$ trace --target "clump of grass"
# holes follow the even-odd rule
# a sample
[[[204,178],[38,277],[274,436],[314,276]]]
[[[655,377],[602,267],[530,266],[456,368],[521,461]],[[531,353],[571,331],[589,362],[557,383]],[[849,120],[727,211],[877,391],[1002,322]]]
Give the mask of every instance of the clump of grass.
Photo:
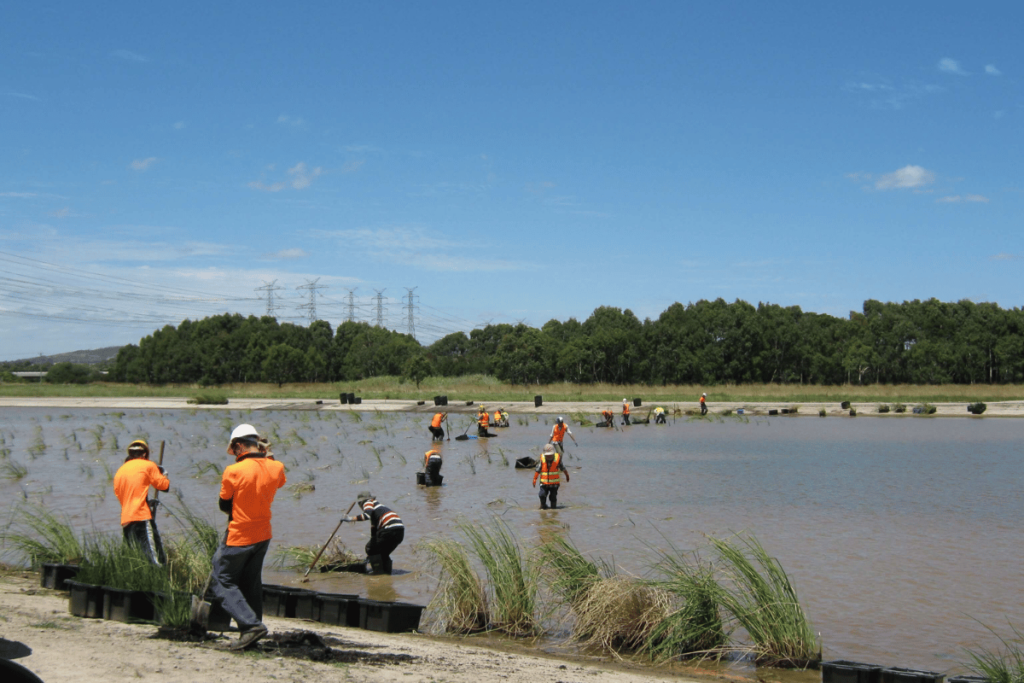
[[[538,584],[528,565],[518,541],[507,524],[495,517],[490,526],[484,527],[461,523],[459,527],[465,536],[471,551],[483,567],[488,579],[488,603],[492,627],[513,636],[534,636],[539,630],[536,615]]]
[[[81,582],[129,590],[152,591],[166,591],[170,588],[169,574],[165,567],[152,564],[144,552],[135,544],[125,543],[123,538],[111,535],[97,537],[91,540],[86,549],[86,559],[81,563],[77,578]]]
[[[680,656],[719,657],[724,653],[729,637],[722,615],[722,589],[715,578],[713,565],[703,562],[694,552],[692,560],[673,547],[670,551],[659,551],[659,558],[654,567],[665,578],[654,583],[673,596],[677,607],[652,629],[642,651],[654,661],[663,661]]]
[[[7,458],[0,467],[0,476],[10,481],[18,481],[28,475],[28,468],[12,458]]]
[[[877,412],[881,414],[885,414],[890,412],[890,405],[882,403],[884,404],[879,404],[877,408]]]
[[[963,663],[970,671],[992,683],[1019,683],[1024,680],[1024,650],[1022,646],[1024,642],[1024,635],[1015,627],[1011,625],[1015,638],[1008,640],[997,635],[992,629],[987,627],[1002,643],[1002,648],[995,650],[982,649],[977,651],[965,649],[970,661]]]
[[[538,553],[547,586],[553,590],[561,602],[572,608],[579,604],[585,597],[590,588],[606,577],[612,577],[615,569],[603,562],[599,564],[586,558],[571,541],[560,536],[538,547]]]
[[[988,406],[983,402],[978,402],[970,403],[968,406],[968,411],[975,415],[979,415],[985,412]]]
[[[586,412],[580,411],[570,413],[570,418],[578,423],[582,427],[589,427],[595,424],[587,417]]]
[[[792,414],[798,414],[799,412],[800,406],[798,405],[791,405],[789,408],[789,413]]]
[[[305,571],[314,561],[322,546],[318,545],[309,546],[289,546],[279,547],[274,554],[271,565],[278,568],[300,571]],[[363,558],[347,548],[340,539],[334,538],[317,561],[321,571],[334,571],[343,566],[360,563]]]
[[[315,485],[310,482],[302,482],[293,484],[289,487],[292,492],[292,497],[296,499],[301,499],[304,495],[315,492]]]
[[[43,506],[24,502],[13,510],[11,521],[0,535],[0,541],[5,549],[13,550],[29,563],[30,568],[38,570],[44,563],[70,564],[81,561],[85,556],[86,541],[77,534],[66,516],[58,516]]]
[[[854,406],[849,409],[849,414],[852,418],[857,416],[857,410]]]
[[[187,400],[187,404],[204,405],[225,405],[229,403],[229,401],[226,395],[217,393],[201,393]]]
[[[452,539],[429,539],[420,546],[430,554],[440,573],[438,589],[431,601],[431,608],[438,613],[444,630],[450,633],[470,633],[486,628],[488,621],[487,598],[482,582],[473,568],[467,551],[461,543]]]
[[[827,410],[823,407],[819,409],[818,413],[819,417],[826,417],[827,415]]]
[[[653,632],[671,612],[671,597],[668,592],[658,587],[631,577],[615,576],[607,579],[602,579],[591,585],[573,609],[576,618],[572,630],[572,638],[588,646],[598,646],[611,651],[636,649],[647,643]]]
[[[732,416],[734,412],[732,409],[723,409],[720,414],[723,416]]]
[[[918,405],[919,411],[920,414],[929,415],[936,414],[937,408],[929,403],[925,402]]]
[[[900,402],[893,403],[893,413],[906,413],[906,405]]]
[[[812,628],[799,602],[796,591],[779,562],[770,556],[755,538],[749,536],[728,540],[708,537],[723,562],[724,581],[719,596],[722,605],[748,633],[752,641],[752,652],[755,662],[762,665],[801,668],[816,665],[822,659]]]

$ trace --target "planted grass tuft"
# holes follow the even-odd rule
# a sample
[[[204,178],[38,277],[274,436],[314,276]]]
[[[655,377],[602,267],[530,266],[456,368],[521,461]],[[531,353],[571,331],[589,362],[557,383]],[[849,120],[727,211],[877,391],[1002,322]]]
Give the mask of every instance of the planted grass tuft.
[[[1021,683],[1024,679],[1024,635],[1016,627],[1011,625],[1012,630],[1015,637],[1009,640],[999,636],[990,627],[985,627],[1000,640],[1002,647],[995,650],[964,650],[970,660],[962,663],[973,673],[984,678],[991,683]]]
[[[438,619],[444,631],[450,633],[471,633],[486,629],[488,623],[487,598],[482,582],[473,568],[466,548],[455,539],[427,539],[420,546],[432,556],[433,562],[440,571],[438,588],[431,600],[431,610],[439,615]]]
[[[635,578],[620,576],[615,576],[594,582],[572,608],[575,618],[572,631],[572,638],[588,646],[598,646],[613,652],[623,649],[632,650],[640,648],[648,642],[656,629],[671,614],[671,596],[667,591]]]
[[[43,506],[24,502],[13,509],[11,521],[0,535],[0,540],[5,550],[12,550],[32,568],[37,570],[45,563],[69,564],[81,561],[86,555],[86,541],[74,531],[69,518],[65,516],[58,516]]]
[[[709,537],[709,541],[718,553],[723,563],[720,568],[723,574],[722,589],[718,596],[722,606],[747,632],[752,641],[752,653],[757,664],[789,668],[805,668],[817,665],[821,659],[820,649],[816,641],[814,632],[799,602],[795,589],[778,561],[770,556],[755,538],[749,536],[726,540]]]
[[[513,636],[531,636],[540,632],[536,615],[538,584],[535,574],[531,571],[517,539],[507,524],[495,516],[490,526],[476,526],[461,522],[458,527],[466,537],[470,550],[482,566],[488,578],[488,604],[490,612],[491,626],[495,629]]]

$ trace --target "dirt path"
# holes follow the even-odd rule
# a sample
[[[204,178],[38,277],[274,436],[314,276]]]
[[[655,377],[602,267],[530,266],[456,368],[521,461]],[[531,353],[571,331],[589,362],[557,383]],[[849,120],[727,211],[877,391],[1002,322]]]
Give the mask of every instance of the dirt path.
[[[637,683],[661,680],[694,681],[665,673],[642,670],[631,671],[591,662],[568,661],[496,650],[456,641],[440,640],[417,634],[387,634],[307,622],[271,618],[266,621],[272,632],[307,630],[338,641],[332,646],[340,650],[387,656],[407,655],[410,662],[326,664],[256,653],[239,654],[222,650],[227,640],[202,644],[177,643],[155,638],[156,626],[77,618],[68,614],[66,594],[39,588],[38,574],[26,572],[0,574],[0,645],[8,653],[31,648],[31,654],[14,659],[48,683],[63,681],[159,681],[163,683],[193,683],[205,680],[220,683],[253,683],[264,681],[432,682],[481,683],[491,681],[510,683]]]

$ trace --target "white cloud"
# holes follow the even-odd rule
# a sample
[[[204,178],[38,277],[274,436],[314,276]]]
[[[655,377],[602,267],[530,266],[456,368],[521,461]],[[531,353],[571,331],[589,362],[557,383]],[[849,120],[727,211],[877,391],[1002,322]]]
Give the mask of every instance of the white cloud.
[[[964,196],[956,195],[946,196],[936,200],[937,203],[957,203],[962,202],[983,203],[987,203],[991,200],[985,196],[974,194],[969,194]]]
[[[293,117],[285,114],[281,114],[277,119],[277,123],[284,125],[297,126],[301,126],[305,125],[305,120],[299,117]]]
[[[287,260],[305,258],[309,256],[308,252],[300,248],[291,248],[279,251],[275,253],[267,254],[264,258],[273,259],[282,259]]]
[[[875,184],[875,188],[879,190],[919,188],[934,182],[935,174],[919,166],[909,165],[894,172],[881,176]]]
[[[29,192],[0,192],[0,197],[9,198],[33,198],[41,196],[37,193]]]
[[[176,130],[181,130],[185,128],[187,124],[183,121],[178,121],[173,124],[173,128]]]
[[[15,92],[8,92],[4,93],[9,97],[12,97],[21,99],[25,99],[33,101],[41,101],[39,97],[32,95],[23,93]]]
[[[938,69],[943,72],[958,75],[968,75],[970,74],[961,67],[958,61],[950,58],[942,58],[938,64]]]
[[[111,53],[111,56],[128,61],[139,63],[144,63],[150,61],[147,57],[128,50],[120,49],[122,50],[117,50]]]
[[[57,218],[63,218],[70,217],[71,213],[69,208],[66,207],[61,209],[52,211],[48,214],[52,217]]]
[[[159,159],[155,157],[149,157],[144,159],[138,159],[131,162],[130,167],[133,170],[141,172],[146,170]]]
[[[308,171],[305,162],[300,162],[295,166],[286,171],[292,178],[291,184],[294,189],[304,189],[310,185],[312,180],[322,174],[322,167],[317,167]]]
[[[1002,75],[1002,72],[995,66],[990,64],[985,66],[985,71],[987,74],[995,76]]]
[[[936,200],[936,203],[957,203],[963,200],[960,195],[953,195],[951,196],[945,196],[940,198]]]
[[[360,160],[358,161],[351,161],[347,162],[342,166],[341,171],[343,173],[350,173],[354,172],[358,170],[364,165],[365,161]]]
[[[1011,254],[1003,252],[990,257],[990,260],[999,261],[1019,260],[1022,257],[1019,255]]]
[[[974,194],[970,194],[965,196],[965,201],[970,202],[987,203],[990,201],[987,197],[980,195]]]

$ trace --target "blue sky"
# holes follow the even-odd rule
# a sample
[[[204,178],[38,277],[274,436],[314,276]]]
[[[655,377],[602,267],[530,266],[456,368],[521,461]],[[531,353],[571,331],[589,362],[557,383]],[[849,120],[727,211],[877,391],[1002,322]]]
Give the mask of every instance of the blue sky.
[[[776,303],[844,317],[866,300],[965,299],[1020,307],[1024,241],[1023,3],[904,3],[588,2],[131,3],[9,2],[0,21],[0,360],[132,342],[165,324],[227,311],[261,315],[268,304],[257,289],[273,282],[277,316],[300,323],[308,317],[309,283],[317,283],[316,316],[336,325],[347,317],[350,291],[356,319],[376,322],[375,295],[383,293],[387,326],[406,331],[408,288],[415,288],[414,325],[421,342],[490,322],[584,319],[599,305],[628,308],[641,318],[655,317],[670,304],[717,298]]]

